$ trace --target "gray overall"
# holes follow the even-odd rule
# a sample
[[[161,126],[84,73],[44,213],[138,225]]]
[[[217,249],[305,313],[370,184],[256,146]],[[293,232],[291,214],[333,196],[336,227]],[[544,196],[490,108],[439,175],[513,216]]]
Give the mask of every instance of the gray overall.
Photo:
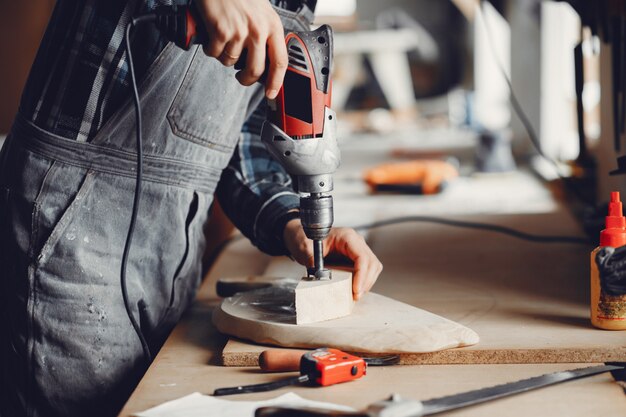
[[[2,380],[0,416],[110,416],[119,411],[146,369],[141,347],[124,308],[120,286],[120,262],[130,219],[135,183],[135,114],[131,100],[121,107],[89,143],[67,140],[42,130],[18,115],[0,157],[0,291],[2,314],[0,318],[1,375]],[[144,178],[142,199],[128,266],[128,290],[134,314],[153,351],[160,346],[194,296],[201,279],[201,260],[204,244],[203,229],[220,175],[229,161],[238,140],[242,124],[262,99],[263,91],[259,85],[245,89],[236,82],[233,68],[226,68],[197,48],[184,52],[170,43],[153,63],[139,85],[144,119]],[[286,30],[307,29],[311,12],[297,14],[278,9]]]

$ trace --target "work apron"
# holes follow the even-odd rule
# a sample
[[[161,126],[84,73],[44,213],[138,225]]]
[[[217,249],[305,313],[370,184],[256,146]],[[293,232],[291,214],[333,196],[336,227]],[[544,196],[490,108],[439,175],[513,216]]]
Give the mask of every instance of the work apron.
[[[111,118],[89,143],[64,139],[41,129],[18,114],[0,157],[0,292],[2,313],[0,327],[2,400],[0,412],[1,417],[115,416],[146,370],[142,347],[125,311],[120,284],[120,265],[131,214],[135,184],[136,152],[134,103],[129,99]],[[150,67],[139,86],[143,118],[143,190],[127,270],[127,285],[131,308],[153,352],[157,351],[192,299],[201,279],[201,261],[204,245],[203,229],[221,172],[226,167],[237,144],[243,123],[263,98],[262,86],[244,88],[235,81],[235,71],[204,55],[199,47],[185,52],[169,43]],[[277,9],[286,30],[306,30],[312,14],[307,10],[298,13]]]

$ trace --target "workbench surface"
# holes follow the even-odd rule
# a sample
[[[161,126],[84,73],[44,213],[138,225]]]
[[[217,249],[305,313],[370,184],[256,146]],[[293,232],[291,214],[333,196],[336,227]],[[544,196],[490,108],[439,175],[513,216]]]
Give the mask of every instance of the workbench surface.
[[[482,337],[479,345],[464,349],[527,352],[527,362],[561,362],[571,357],[575,363],[419,365],[369,368],[367,377],[354,382],[325,388],[290,388],[301,396],[361,408],[392,393],[422,400],[557,371],[592,365],[594,351],[623,358],[626,353],[626,333],[592,329],[588,319],[589,253],[591,246],[568,244],[537,244],[479,230],[461,229],[425,223],[406,223],[369,230],[368,242],[386,267],[373,291],[433,312],[472,328]],[[410,215],[433,215],[510,226],[530,233],[581,236],[580,229],[566,208],[554,200],[548,190],[531,175],[522,173],[460,179],[439,196],[368,196],[357,175],[365,165],[388,160],[385,145],[372,138],[343,144],[343,166],[336,177],[336,224],[353,226],[377,220]],[[125,416],[194,392],[209,393],[219,387],[265,382],[282,376],[263,374],[252,368],[227,368],[219,365],[221,350],[228,339],[216,333],[211,323],[211,311],[219,301],[214,290],[216,279],[225,276],[260,275],[271,260],[242,239],[230,244],[216,262],[202,286],[195,303],[172,333],[120,415]],[[441,415],[490,416],[566,415],[571,416],[626,416],[626,397],[621,387],[608,375],[600,375]],[[256,400],[272,398],[288,390],[235,396],[232,400]]]

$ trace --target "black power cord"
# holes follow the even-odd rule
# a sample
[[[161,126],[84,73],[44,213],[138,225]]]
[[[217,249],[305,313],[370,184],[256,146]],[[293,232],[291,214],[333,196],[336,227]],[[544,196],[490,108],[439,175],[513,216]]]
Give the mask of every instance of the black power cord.
[[[448,226],[487,231],[498,233],[523,240],[536,243],[559,243],[589,245],[589,240],[585,238],[572,236],[546,235],[535,235],[504,226],[485,223],[456,220],[432,216],[405,216],[375,222],[354,227],[355,230],[366,230],[374,228],[412,222],[433,223]]]
[[[131,49],[130,36],[131,29],[141,24],[152,22],[156,21],[156,15],[152,14],[147,14],[133,19],[127,26],[125,32],[126,50],[128,57],[128,63],[130,72],[136,118],[136,152],[137,156],[136,167],[136,179],[133,204],[131,217],[121,263],[120,282],[123,299],[126,311],[130,321],[140,341],[145,359],[148,365],[152,362],[152,357],[149,346],[137,320],[133,314],[128,294],[127,285],[127,266],[130,249],[137,219],[141,196],[142,186],[143,153],[142,144],[142,121],[141,106],[139,98],[137,83]]]
[[[287,386],[301,384],[311,381],[312,377],[306,374],[305,375],[301,375],[270,382],[251,385],[240,386],[223,388],[219,388],[214,390],[213,396],[222,396],[238,394],[253,393],[264,392],[279,389]]]
[[[376,228],[406,223],[425,223],[438,224],[451,227],[463,228],[477,230],[499,233],[507,236],[534,243],[553,243],[572,244],[589,246],[593,243],[588,239],[583,237],[558,235],[535,235],[512,228],[488,223],[465,221],[447,218],[432,216],[419,216],[404,216],[392,218],[354,226],[353,229],[357,230],[368,230]],[[225,239],[215,250],[206,266],[210,266],[229,245],[244,238],[244,235],[238,234]]]
[[[142,139],[142,115],[131,47],[130,34],[132,29],[147,23],[155,23],[158,29],[171,41],[184,50],[188,50],[192,44],[205,42],[205,30],[201,27],[201,19],[195,18],[196,25],[192,28],[188,27],[190,17],[193,18],[193,7],[172,5],[157,7],[151,12],[132,19],[127,26],[125,32],[126,51],[128,59],[136,118],[136,152],[137,156],[136,169],[136,180],[131,218],[121,263],[120,282],[124,305],[130,321],[141,343],[145,359],[148,364],[152,361],[152,356],[146,339],[142,332],[139,324],[133,314],[128,295],[127,284],[127,266],[129,254],[139,209],[142,186],[143,152]]]

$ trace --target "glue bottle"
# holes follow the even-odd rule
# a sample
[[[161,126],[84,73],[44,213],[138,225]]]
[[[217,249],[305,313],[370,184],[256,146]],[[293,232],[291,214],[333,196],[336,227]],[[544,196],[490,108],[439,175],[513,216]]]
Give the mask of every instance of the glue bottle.
[[[601,329],[610,330],[626,330],[626,312],[619,312],[620,309],[604,308],[611,302],[606,295],[602,293],[600,282],[600,276],[596,260],[596,256],[600,249],[608,246],[616,248],[621,246],[626,245],[626,219],[623,215],[619,192],[611,192],[611,199],[609,205],[608,214],[605,219],[605,229],[600,232],[600,245],[591,252],[591,321],[594,326]]]

